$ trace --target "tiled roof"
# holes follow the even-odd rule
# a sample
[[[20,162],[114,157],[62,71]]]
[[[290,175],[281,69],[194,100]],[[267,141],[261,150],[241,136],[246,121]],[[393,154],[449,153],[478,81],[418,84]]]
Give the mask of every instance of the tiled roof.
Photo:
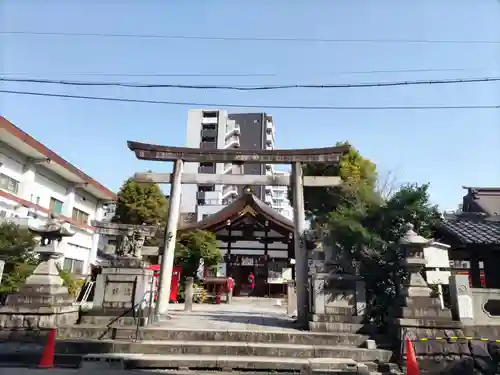
[[[500,245],[500,216],[488,217],[484,215],[463,214],[463,215],[446,216],[441,227],[441,232],[450,235],[464,244]]]
[[[262,215],[268,220],[273,222],[290,232],[294,230],[294,223],[275,210],[251,193],[243,194],[236,200],[219,211],[200,221],[195,223],[188,223],[178,229],[181,230],[189,230],[196,229],[209,230],[225,224],[228,219],[235,218],[242,212],[245,207],[250,207]]]

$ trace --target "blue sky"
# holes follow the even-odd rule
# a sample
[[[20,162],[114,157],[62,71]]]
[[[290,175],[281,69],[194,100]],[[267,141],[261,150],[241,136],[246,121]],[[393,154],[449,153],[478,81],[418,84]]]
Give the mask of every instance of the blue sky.
[[[360,43],[216,41],[169,39],[12,35],[0,34],[0,73],[21,77],[95,81],[118,81],[148,83],[217,84],[249,85],[299,83],[349,83],[500,76],[500,44],[454,43]],[[145,34],[336,39],[500,40],[500,2],[493,0],[431,0],[409,1],[383,0],[326,0],[322,1],[276,0],[193,0],[189,1],[133,0],[0,0],[0,31]],[[447,209],[456,208],[463,194],[462,185],[500,186],[500,109],[473,110],[365,111],[358,110],[326,111],[266,109],[275,118],[277,148],[293,148],[329,146],[340,140],[348,140],[384,172],[393,171],[400,182],[431,182],[432,200]],[[170,165],[137,161],[126,145],[127,139],[170,145],[184,145],[187,106],[116,103],[0,94],[0,114],[112,189],[118,189],[123,180],[135,172],[150,169],[158,172],[169,171]],[[500,103],[500,83],[489,83],[322,90],[297,90],[244,93],[200,90],[67,87],[34,84],[0,83],[0,89],[202,103],[262,105],[397,106],[495,105]],[[258,77],[141,77],[101,75],[97,74],[220,74],[259,73],[270,75]],[[463,70],[364,74],[338,74],[347,72],[422,69],[459,69]],[[233,108],[229,111],[259,111]]]

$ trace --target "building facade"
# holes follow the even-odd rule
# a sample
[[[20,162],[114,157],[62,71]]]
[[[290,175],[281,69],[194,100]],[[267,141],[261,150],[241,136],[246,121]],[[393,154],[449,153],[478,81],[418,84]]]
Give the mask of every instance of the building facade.
[[[4,220],[10,220],[21,225],[38,226],[43,225],[51,214],[55,214],[62,220],[70,225],[71,231],[75,233],[72,237],[65,238],[62,243],[64,268],[76,274],[88,274],[91,264],[95,263],[99,238],[90,224],[92,220],[102,220],[105,214],[104,206],[117,198],[115,194],[14,125],[4,118],[0,116],[0,217]]]
[[[272,200],[271,207],[289,220],[293,222],[294,219],[293,214],[293,208],[290,203],[288,195],[288,186],[272,186]],[[275,176],[289,176],[290,174],[289,172],[281,171],[274,171]]]
[[[208,150],[235,148],[241,148],[247,150],[253,150],[274,149],[275,130],[273,121],[270,115],[263,113],[230,114],[222,110],[197,109],[188,111],[186,147]],[[223,185],[183,185],[181,201],[181,213],[186,214],[195,214],[197,221],[217,212],[235,200],[242,192],[243,186]],[[272,175],[274,170],[272,165],[250,164],[239,165],[228,163],[186,163],[184,169],[185,173],[230,174],[237,174]],[[271,205],[273,189],[267,186],[256,186],[251,189],[258,198]]]

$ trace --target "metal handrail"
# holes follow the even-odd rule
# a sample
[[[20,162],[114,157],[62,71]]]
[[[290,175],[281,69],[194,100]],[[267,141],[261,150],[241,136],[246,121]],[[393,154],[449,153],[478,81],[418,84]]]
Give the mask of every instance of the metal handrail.
[[[132,311],[134,312],[133,316],[134,320],[135,323],[136,321],[136,335],[135,339],[137,342],[139,332],[140,322],[136,314],[137,309],[145,302],[150,293],[153,293],[153,291],[147,291],[144,295],[142,299],[124,312],[120,315],[116,317],[112,320],[106,325],[106,331],[105,331],[98,337],[98,341],[99,340],[103,339],[108,332],[109,332],[112,327],[110,326],[113,324],[119,319],[125,316]],[[138,310],[142,312],[142,308]],[[151,310],[151,305],[150,308]]]

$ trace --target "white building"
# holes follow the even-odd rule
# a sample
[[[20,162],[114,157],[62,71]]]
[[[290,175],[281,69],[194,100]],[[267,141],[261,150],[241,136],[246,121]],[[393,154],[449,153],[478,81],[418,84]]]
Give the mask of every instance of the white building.
[[[250,150],[274,149],[275,132],[272,117],[264,113],[229,114],[222,110],[197,109],[188,111],[186,147],[210,150],[218,149],[239,148]],[[194,213],[198,221],[219,211],[232,201],[242,192],[243,186],[223,185],[183,185],[181,200],[181,213],[186,214]],[[237,165],[229,163],[207,163],[186,163],[184,167],[185,173],[224,174],[248,174],[261,175],[274,173],[272,165],[254,164]],[[272,188],[263,186],[255,186],[252,190],[257,197],[270,205],[272,204]]]
[[[272,186],[272,202],[271,207],[277,211],[288,219],[292,221],[294,220],[293,213],[293,209],[290,203],[288,196],[288,186]],[[279,176],[289,176],[290,174],[289,172],[281,171],[274,171],[274,175]]]
[[[90,224],[92,220],[101,220],[104,215],[103,205],[117,197],[114,193],[90,177],[4,118],[0,116],[0,217],[13,220],[22,225],[37,226],[44,223],[51,213],[57,214],[61,219],[70,224],[71,230],[76,234],[63,240],[62,247],[64,254],[64,267],[74,273],[85,274],[89,272],[89,265],[95,262],[99,238]]]

